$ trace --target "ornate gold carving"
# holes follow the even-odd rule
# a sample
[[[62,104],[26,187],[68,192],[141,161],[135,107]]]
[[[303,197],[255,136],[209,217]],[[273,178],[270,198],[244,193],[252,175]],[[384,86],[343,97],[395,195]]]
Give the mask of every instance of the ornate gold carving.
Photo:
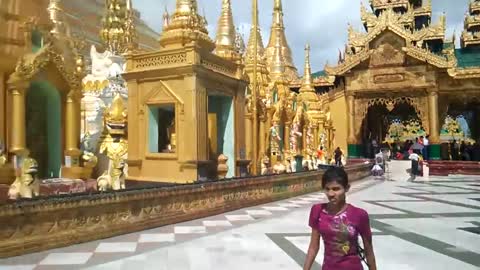
[[[30,198],[34,197],[39,196],[40,192],[40,181],[36,175],[38,171],[38,164],[36,160],[27,156],[29,155],[27,154],[22,163],[21,168],[21,175],[17,176],[15,181],[10,187],[8,191],[8,197],[13,200],[24,198]]]
[[[374,83],[379,84],[388,83],[401,82],[405,80],[405,78],[404,74],[398,73],[394,74],[387,74],[375,75],[374,78]]]
[[[126,129],[127,119],[127,110],[124,104],[123,99],[118,92],[112,101],[112,105],[104,112],[105,130],[106,133],[100,143],[99,153],[104,153],[109,159],[109,170],[97,179],[99,190],[104,191],[111,189],[117,190],[121,189],[125,189],[125,179],[127,176],[127,165],[126,163],[128,151],[128,141],[124,138]]]
[[[379,67],[397,65],[403,65],[405,62],[405,57],[404,53],[398,50],[388,43],[386,43],[379,46],[372,55],[370,61],[370,67]]]
[[[142,69],[160,67],[166,65],[180,64],[187,63],[187,57],[186,53],[180,53],[182,54],[165,55],[161,55],[148,57],[140,58],[135,59],[135,63],[134,65],[135,69]]]
[[[228,67],[224,65],[220,65],[210,61],[204,60],[202,58],[201,64],[207,68],[213,71],[230,76],[235,76],[236,70],[232,68],[228,68]]]

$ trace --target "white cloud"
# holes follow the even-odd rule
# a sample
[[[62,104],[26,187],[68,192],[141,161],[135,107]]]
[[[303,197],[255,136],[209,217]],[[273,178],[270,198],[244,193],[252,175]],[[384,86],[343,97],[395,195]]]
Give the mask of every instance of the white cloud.
[[[304,46],[307,42],[311,44],[312,52],[312,64],[313,70],[321,70],[327,60],[331,63],[335,63],[338,57],[338,49],[343,48],[347,38],[347,23],[349,22],[358,29],[363,27],[360,22],[360,1],[364,1],[364,6],[368,6],[368,0],[283,0],[284,16],[287,38],[293,53],[295,63],[300,72],[303,72]],[[468,8],[468,0],[432,0],[434,16],[433,22],[437,22],[440,14],[445,11],[447,15],[448,30],[446,36],[450,38],[455,28],[459,38],[462,29],[463,15]],[[175,0],[133,0],[135,8],[139,10],[143,19],[155,30],[161,32],[162,15],[166,6],[171,13],[175,7]],[[247,41],[251,23],[251,0],[232,0],[235,24],[239,26]],[[210,36],[214,37],[216,30],[216,26],[221,7],[221,0],[198,0],[199,12],[206,15],[209,25]],[[259,0],[259,18],[265,46],[268,42],[273,8],[273,0]]]

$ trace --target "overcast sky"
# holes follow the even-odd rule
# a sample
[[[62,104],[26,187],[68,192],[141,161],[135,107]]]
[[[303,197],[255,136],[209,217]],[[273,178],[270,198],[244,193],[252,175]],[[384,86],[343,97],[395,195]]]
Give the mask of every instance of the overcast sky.
[[[367,6],[368,0],[287,0],[283,0],[284,16],[287,39],[292,50],[295,63],[300,72],[303,73],[304,53],[304,44],[308,42],[311,46],[312,67],[313,71],[322,70],[327,60],[331,63],[336,63],[338,56],[338,49],[343,48],[347,38],[347,23],[350,22],[357,29],[363,29],[360,22],[360,1]],[[446,37],[450,38],[455,28],[458,38],[463,28],[464,13],[468,10],[468,0],[432,0],[433,12],[433,22],[437,22],[440,14],[446,11],[448,28]],[[175,0],[133,0],[134,7],[141,12],[141,17],[156,31],[161,32],[162,16],[166,6],[170,13],[175,9]],[[251,20],[251,0],[231,0],[235,22],[247,43]],[[200,14],[206,14],[210,37],[215,37],[217,21],[220,14],[222,0],[198,0]],[[268,42],[273,8],[273,0],[259,0],[259,17],[263,40],[266,46]]]

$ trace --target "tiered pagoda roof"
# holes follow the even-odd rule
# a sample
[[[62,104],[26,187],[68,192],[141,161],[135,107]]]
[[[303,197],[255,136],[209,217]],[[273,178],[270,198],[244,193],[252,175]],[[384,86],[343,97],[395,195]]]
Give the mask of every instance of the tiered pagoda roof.
[[[480,0],[472,0],[469,5],[469,12],[466,14],[464,22],[464,30],[461,37],[461,47],[464,48],[475,46],[477,48],[480,43]]]

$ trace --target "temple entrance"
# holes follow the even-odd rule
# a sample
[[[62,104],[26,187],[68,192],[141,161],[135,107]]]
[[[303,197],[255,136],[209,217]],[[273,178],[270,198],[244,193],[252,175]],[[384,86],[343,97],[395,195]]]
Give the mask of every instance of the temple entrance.
[[[480,125],[477,123],[480,123],[480,103],[479,99],[474,101],[466,102],[454,102],[448,105],[447,114],[444,118],[450,117],[458,122],[459,129],[458,131],[459,135],[454,139],[462,141],[463,140],[468,141],[472,140],[478,142],[480,141]],[[440,124],[442,124],[442,132],[445,127],[445,120]],[[446,131],[447,135],[451,136],[450,132]]]
[[[62,147],[61,124],[61,98],[59,93],[55,87],[45,81],[32,82],[27,92],[26,103],[26,141],[31,157],[38,161],[39,169],[39,178],[54,178],[59,177],[62,155],[61,151]]]
[[[406,102],[398,102],[394,104],[377,103],[369,107],[365,118],[362,125],[362,140],[364,155],[368,158],[373,158],[376,152],[378,152],[383,145],[390,144],[401,144],[408,140],[415,140],[415,138],[426,135],[424,130],[422,122],[413,106]]]
[[[227,166],[228,164],[229,169],[226,177],[231,177],[235,176],[235,145],[234,110],[232,97],[216,95],[208,95],[208,133],[210,144],[209,143],[210,155],[210,159],[216,161],[219,155],[222,154],[228,157]]]

